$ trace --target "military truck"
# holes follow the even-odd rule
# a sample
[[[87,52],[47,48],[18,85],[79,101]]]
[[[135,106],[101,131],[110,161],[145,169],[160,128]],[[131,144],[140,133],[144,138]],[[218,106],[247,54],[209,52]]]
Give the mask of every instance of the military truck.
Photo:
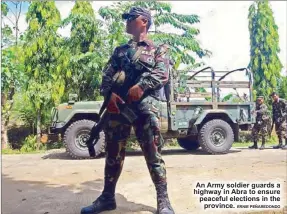
[[[215,71],[210,66],[197,71],[192,71],[188,72],[189,76],[183,80],[179,77],[175,71],[170,72],[170,81],[168,85],[168,90],[162,90],[163,95],[157,107],[160,112],[160,118],[161,132],[164,139],[176,139],[181,147],[187,150],[195,150],[200,147],[209,154],[223,154],[228,152],[232,146],[233,142],[238,140],[239,134],[239,130],[248,130],[250,126],[255,122],[255,116],[252,111],[256,108],[252,96],[252,73],[247,68],[243,68],[230,71]],[[104,101],[77,101],[77,96],[70,96],[69,102],[60,104],[57,108],[53,108],[51,114],[52,123],[49,129],[49,140],[58,137],[62,137],[67,152],[74,158],[80,159],[89,157],[88,149],[85,143],[89,137],[90,131],[93,126],[99,119],[99,109]],[[245,72],[246,81],[226,81],[226,77],[235,72]],[[105,145],[105,138],[104,133],[101,133],[100,139],[95,146],[96,156],[98,156],[104,151]],[[222,91],[228,89],[236,92],[237,100],[227,100],[223,95]],[[236,89],[248,90],[242,98]],[[134,136],[133,130],[130,137]]]

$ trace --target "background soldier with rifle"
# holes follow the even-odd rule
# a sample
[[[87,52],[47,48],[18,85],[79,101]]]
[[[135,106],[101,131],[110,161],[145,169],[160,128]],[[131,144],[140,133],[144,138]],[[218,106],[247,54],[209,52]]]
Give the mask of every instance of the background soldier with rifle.
[[[105,176],[104,189],[102,193],[91,206],[83,208],[81,214],[92,214],[99,213],[103,211],[116,209],[115,192],[116,185],[121,173],[125,157],[125,148],[132,126],[134,129],[139,143],[144,154],[149,171],[157,192],[157,210],[159,214],[173,214],[174,212],[168,199],[165,164],[160,153],[160,148],[163,143],[163,139],[160,133],[158,109],[157,108],[159,94],[159,90],[168,82],[169,74],[169,60],[167,56],[167,49],[166,45],[158,46],[151,41],[147,39],[147,32],[151,24],[151,13],[145,9],[137,7],[133,7],[129,12],[122,15],[123,19],[127,20],[126,30],[129,34],[133,35],[133,39],[126,44],[116,48],[104,72],[101,88],[101,92],[105,99],[107,113],[103,116],[109,115],[107,124],[104,129],[106,137],[106,153]],[[130,120],[122,114],[121,107],[126,105],[132,110],[128,113],[134,112],[138,119]],[[120,85],[115,86],[114,83],[115,78]],[[94,139],[90,138],[89,144]]]
[[[279,149],[277,148],[287,149],[287,121],[286,123],[287,117],[287,101],[281,98],[280,99],[278,95],[275,91],[271,94],[272,100],[273,98],[272,109],[273,120],[272,129],[274,124],[275,124],[275,129],[280,143],[272,148]],[[282,140],[285,139],[285,146],[283,146]]]
[[[258,145],[257,145],[259,137],[263,138],[262,139],[262,144],[260,148],[260,149],[264,149],[265,147],[266,138],[268,134],[268,123],[270,118],[268,115],[268,109],[266,105],[265,103],[264,105],[264,98],[263,96],[259,96],[257,99],[256,108],[255,113],[256,111],[256,122],[252,130],[252,136],[254,143],[253,145],[248,148],[253,149],[258,149]]]

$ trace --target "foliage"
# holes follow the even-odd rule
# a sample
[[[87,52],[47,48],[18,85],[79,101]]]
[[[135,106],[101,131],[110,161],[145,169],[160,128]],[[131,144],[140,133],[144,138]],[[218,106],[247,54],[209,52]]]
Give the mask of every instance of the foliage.
[[[26,19],[29,25],[27,32],[24,51],[25,53],[25,71],[29,77],[29,81],[27,87],[28,95],[37,110],[52,102],[56,104],[60,102],[60,98],[64,94],[65,86],[65,78],[69,71],[67,71],[68,59],[63,48],[61,46],[61,37],[56,33],[60,23],[60,14],[54,3],[56,2],[44,1],[33,1],[29,7]]]
[[[77,0],[67,19],[61,20],[60,14],[53,1],[42,1],[38,0],[29,2],[29,7],[26,15],[27,29],[19,38],[23,41],[18,43],[16,47],[12,46],[19,37],[13,35],[14,29],[4,25],[1,42],[8,47],[2,53],[2,84],[0,89],[8,95],[12,87],[17,96],[16,105],[13,109],[14,117],[12,122],[20,122],[24,126],[30,126],[34,136],[37,128],[37,136],[41,136],[41,132],[45,132],[50,122],[50,111],[52,106],[56,106],[61,102],[66,101],[69,93],[78,93],[80,100],[101,99],[98,92],[101,79],[101,73],[115,47],[127,42],[131,36],[125,33],[125,24],[121,17],[122,13],[129,10],[133,6],[141,6],[149,8],[154,12],[154,21],[155,33],[151,29],[150,36],[156,43],[166,43],[170,45],[172,58],[176,61],[176,69],[181,62],[189,65],[181,75],[184,76],[188,70],[198,67],[201,63],[196,59],[208,55],[208,51],[201,49],[196,37],[200,32],[192,26],[200,21],[197,15],[182,15],[173,13],[170,3],[152,1],[148,2],[118,2],[108,7],[100,8],[99,13],[102,19],[96,17],[90,2]],[[64,38],[57,33],[59,27],[65,27],[71,24],[71,34],[70,38]],[[1,2],[2,17],[7,16],[9,8],[5,2]],[[178,29],[179,33],[171,33],[163,29],[167,26]],[[33,148],[34,137],[30,136],[25,143]],[[17,8],[18,3],[13,2]],[[25,151],[30,149],[23,147]]]
[[[283,76],[279,81],[278,88],[278,92],[280,97],[287,100],[287,76]]]
[[[239,141],[233,144],[235,144],[238,145],[234,147],[241,146],[249,146],[251,145],[253,141],[251,133],[251,129],[250,131],[240,131],[239,134]],[[275,133],[271,133],[273,134],[271,136],[266,138],[266,144],[268,144],[277,145],[278,143],[278,139]]]
[[[279,47],[279,42],[278,27],[275,23],[273,13],[267,0],[262,1],[256,1],[250,6],[248,18],[249,20],[250,44],[251,47],[250,52],[250,62],[249,67],[254,74],[254,86],[255,90],[254,93],[256,96],[260,95],[264,96],[266,100],[271,100],[268,99],[271,92],[278,87],[277,81],[281,78],[280,74],[282,67],[282,65],[279,59],[278,54],[280,50]]]
[[[170,3],[160,2],[152,0],[152,1],[119,2],[115,3],[112,6],[100,8],[99,13],[104,19],[108,21],[109,33],[116,33],[109,37],[111,46],[110,50],[114,48],[114,47],[127,41],[127,40],[123,38],[125,30],[125,26],[121,18],[121,14],[128,11],[133,6],[140,6],[148,9],[154,13],[153,18],[153,23],[155,28],[155,32],[150,32],[150,38],[156,43],[164,43],[170,45],[171,53],[171,58],[175,59],[176,63],[179,59],[180,62],[188,65],[194,65],[196,62],[195,58],[189,53],[191,52],[196,54],[199,58],[210,54],[210,52],[201,48],[195,36],[199,34],[199,30],[192,27],[192,24],[199,23],[199,17],[196,15],[185,15],[173,13],[171,12],[172,8]],[[162,29],[167,25],[170,27],[175,28],[183,33],[172,33]],[[120,43],[115,43],[115,41],[120,41]]]
[[[70,14],[63,22],[63,27],[71,23],[71,36],[66,42],[67,52],[70,53],[69,60],[69,67],[71,80],[67,82],[69,89],[69,93],[77,93],[79,97],[79,100],[85,100],[90,99],[94,100],[98,93],[95,89],[98,89],[101,81],[101,72],[108,58],[104,49],[103,41],[104,39],[103,32],[100,28],[101,22],[96,19],[92,6],[90,2],[85,2],[77,1],[74,6]]]
[[[37,127],[37,138],[38,144],[40,144],[41,128],[41,120],[44,108],[50,108],[54,105],[58,105],[64,93],[66,76],[69,71],[67,71],[68,59],[63,47],[61,47],[61,38],[57,33],[58,28],[61,20],[60,14],[54,3],[56,2],[46,1],[33,1],[29,7],[26,16],[26,20],[28,23],[28,29],[25,36],[24,51],[25,58],[24,60],[25,72],[28,77],[28,80],[26,86],[26,94],[37,113],[36,115]]]
[[[23,74],[23,68],[22,64],[18,63],[17,62],[19,56],[17,54],[17,49],[15,48],[7,48],[2,51],[2,59],[1,64],[2,68],[1,77],[1,93],[7,94],[8,98],[9,97],[9,93],[11,93],[11,88],[13,88],[13,90],[19,90],[23,80],[25,78]]]
[[[29,152],[36,151],[37,149],[37,136],[35,135],[29,135],[25,140],[23,145],[20,150],[20,152]],[[41,148],[40,146],[39,150],[43,150],[45,147],[45,145],[43,144],[41,144]]]
[[[105,7],[101,7],[99,10],[99,14],[104,20],[104,25],[103,25],[107,30],[106,35],[107,33],[106,42],[105,40],[106,45],[109,55],[111,55],[114,49],[114,48],[127,42],[130,37],[130,36],[126,34],[125,29],[125,24],[121,18],[121,14],[128,10],[131,6],[132,2],[117,2],[115,3],[114,3],[110,6]]]
[[[13,35],[11,27],[6,24],[3,20],[6,16],[7,17],[9,10],[8,6],[6,2],[1,2],[1,17],[2,21],[1,34],[1,48],[6,47],[12,44],[13,40]]]
[[[131,6],[138,6],[146,8],[152,11],[154,31],[152,31],[150,27],[150,33],[149,37],[157,44],[168,44],[170,47],[170,56],[175,62],[174,68],[177,70],[180,64],[185,64],[186,68],[176,74],[183,80],[183,85],[187,77],[186,75],[188,71],[199,67],[204,64],[197,59],[205,56],[209,56],[211,52],[202,48],[196,38],[196,36],[200,33],[198,29],[194,28],[193,25],[200,22],[198,15],[185,15],[172,13],[172,8],[170,3],[156,1],[152,0],[153,1],[118,2],[113,4],[112,6],[100,8],[99,13],[107,23],[108,33],[109,49],[111,53],[114,48],[119,45],[127,42],[130,37],[125,34],[125,24],[121,18],[121,14],[130,10]],[[178,31],[176,33],[165,30],[164,28],[172,29]],[[186,90],[184,85],[178,89],[182,92]]]
[[[210,54],[209,50],[203,50],[195,37],[201,32],[192,25],[200,22],[198,15],[186,15],[173,13],[172,10],[171,4],[169,3],[152,0],[153,1],[136,1],[133,5],[147,8],[155,14],[153,18],[155,30],[151,37],[156,43],[160,43],[169,44],[171,51],[171,57],[177,61],[180,57],[180,62],[187,65],[194,65],[196,62],[195,56],[190,53],[194,53],[197,57],[201,58]],[[180,33],[175,33],[164,30],[164,27],[169,28],[175,29]]]

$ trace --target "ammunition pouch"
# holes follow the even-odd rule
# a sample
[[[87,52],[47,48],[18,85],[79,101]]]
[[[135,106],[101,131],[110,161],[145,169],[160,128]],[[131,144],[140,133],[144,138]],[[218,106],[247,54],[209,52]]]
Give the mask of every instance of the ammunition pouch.
[[[269,120],[269,116],[265,115],[263,115],[262,118],[263,121],[268,121]]]
[[[157,115],[155,116],[159,116],[160,106],[160,101],[154,97],[148,96],[142,100],[138,105],[138,107],[137,107],[140,113],[146,114],[153,113]]]

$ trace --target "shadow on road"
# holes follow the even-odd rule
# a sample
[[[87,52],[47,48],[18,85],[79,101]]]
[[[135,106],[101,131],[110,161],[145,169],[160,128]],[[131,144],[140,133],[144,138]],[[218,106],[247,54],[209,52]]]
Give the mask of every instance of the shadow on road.
[[[87,182],[82,183],[76,186],[68,185],[54,185],[43,182],[19,180],[14,180],[6,175],[2,175],[2,214],[32,214],[36,213],[47,214],[80,214],[81,207],[89,205],[100,195],[103,187],[103,180],[99,179],[95,181]],[[154,207],[128,201],[124,196],[116,193],[117,209],[108,213],[115,214],[123,213],[130,214],[143,211],[153,213],[157,212]]]
[[[167,148],[162,151],[162,155],[164,156],[175,155],[213,155],[206,152],[201,149],[199,149],[195,151],[189,151],[182,149],[167,149]],[[46,155],[42,156],[42,159],[52,159],[73,160],[73,158],[63,151],[59,152],[55,152],[48,154],[44,154]],[[141,150],[137,150],[139,151],[128,151],[126,152],[126,156],[142,156],[143,154]],[[231,149],[225,154],[217,154],[213,156],[215,156],[224,155],[241,152],[240,150],[236,149]],[[102,153],[101,155],[94,159],[100,159],[105,157],[105,153]]]
[[[250,149],[247,147],[237,147],[237,149],[242,150],[248,150],[252,151],[253,150],[255,151],[259,150],[260,146],[259,145],[258,149]],[[268,150],[272,149],[273,150],[274,149],[273,146],[267,147],[265,145],[265,149],[263,150]]]

